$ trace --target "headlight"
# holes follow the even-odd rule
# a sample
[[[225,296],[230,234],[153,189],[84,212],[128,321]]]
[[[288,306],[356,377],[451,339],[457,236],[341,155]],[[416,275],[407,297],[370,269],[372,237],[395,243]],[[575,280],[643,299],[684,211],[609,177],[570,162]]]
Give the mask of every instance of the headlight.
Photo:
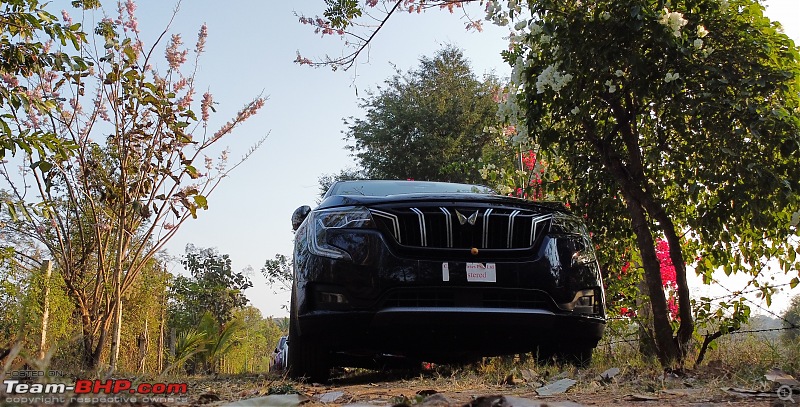
[[[344,259],[351,260],[351,256],[345,251],[328,243],[327,238],[328,231],[338,229],[363,228],[375,228],[370,212],[365,207],[347,207],[343,208],[336,208],[317,211],[311,213],[307,229],[309,245],[309,251],[313,254],[320,256],[336,259]]]

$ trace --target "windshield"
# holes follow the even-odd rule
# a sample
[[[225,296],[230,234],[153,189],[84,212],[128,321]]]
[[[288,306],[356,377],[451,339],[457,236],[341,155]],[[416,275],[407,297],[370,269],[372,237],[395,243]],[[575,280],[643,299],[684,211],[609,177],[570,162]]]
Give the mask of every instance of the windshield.
[[[376,180],[361,180],[357,181],[340,181],[331,186],[326,196],[339,195],[382,196],[405,194],[470,193],[487,194],[496,194],[493,190],[486,186],[440,182],[418,181],[398,181]]]

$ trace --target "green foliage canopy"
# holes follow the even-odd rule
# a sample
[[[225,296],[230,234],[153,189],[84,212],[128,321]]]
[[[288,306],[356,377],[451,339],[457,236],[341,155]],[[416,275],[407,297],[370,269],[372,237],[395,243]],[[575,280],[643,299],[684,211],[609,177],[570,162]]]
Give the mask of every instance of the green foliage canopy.
[[[219,254],[217,250],[209,248],[203,249],[188,244],[184,258],[181,262],[186,270],[190,272],[191,277],[180,276],[176,277],[170,289],[172,300],[170,306],[170,317],[174,326],[183,328],[196,327],[201,321],[205,312],[209,312],[212,317],[220,324],[230,321],[236,309],[244,306],[249,302],[243,292],[253,284],[243,272],[234,272],[231,267],[231,260],[227,254]]]
[[[490,141],[490,136],[484,129],[496,123],[496,105],[492,95],[498,86],[495,78],[489,77],[480,80],[475,76],[461,50],[450,46],[440,50],[433,58],[421,57],[419,67],[404,74],[398,73],[386,81],[384,85],[362,101],[361,107],[366,110],[366,117],[347,120],[346,139],[355,142],[349,146],[368,178],[432,180],[473,183],[480,182],[479,168],[483,147]]]
[[[681,323],[677,340],[682,347],[692,335],[692,316],[685,274],[686,259],[700,259],[695,268],[710,281],[712,272],[721,268],[727,273],[744,272],[756,279],[767,258],[779,258],[785,270],[797,269],[789,236],[797,233],[789,219],[798,211],[800,184],[800,70],[798,48],[764,15],[762,6],[754,0],[697,0],[675,1],[639,0],[577,2],[538,0],[504,10],[496,0],[489,5],[489,17],[500,23],[516,20],[512,51],[505,54],[514,67],[512,90],[522,89],[505,109],[507,117],[518,120],[518,128],[559,159],[548,188],[567,192],[577,211],[585,212],[601,246],[622,248],[631,243],[630,231],[634,232],[656,321],[655,331],[663,363],[680,356],[682,349],[674,349],[670,339],[653,240],[665,235],[677,272]]]

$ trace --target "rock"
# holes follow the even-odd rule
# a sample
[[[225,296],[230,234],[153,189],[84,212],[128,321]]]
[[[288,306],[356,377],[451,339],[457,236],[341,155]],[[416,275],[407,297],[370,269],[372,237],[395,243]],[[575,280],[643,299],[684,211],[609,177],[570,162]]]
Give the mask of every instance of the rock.
[[[308,397],[296,394],[283,394],[281,395],[272,395],[261,397],[241,400],[234,402],[222,405],[222,407],[258,407],[262,406],[279,407],[293,407],[298,406],[309,401]]]
[[[566,378],[551,383],[537,389],[536,390],[537,394],[541,396],[546,396],[565,393],[566,391],[577,383],[575,380]]]
[[[771,382],[776,383],[780,386],[800,387],[800,381],[797,380],[792,376],[779,369],[775,369],[773,368],[765,374],[765,379]]]
[[[511,396],[497,396],[491,396],[481,397],[468,404],[469,407],[585,407],[584,405],[568,401],[547,401],[534,399],[530,399]]]
[[[620,373],[620,369],[615,367],[607,370],[600,374],[600,380],[607,383],[612,381],[612,379]]]
[[[332,403],[336,401],[344,395],[344,392],[340,391],[334,391],[332,392],[328,392],[314,397],[321,401],[319,402],[326,403]]]
[[[443,395],[436,393],[438,394],[433,394],[426,397],[418,406],[423,407],[447,407],[453,405],[453,400],[449,399]]]
[[[659,401],[660,399],[659,397],[655,396],[646,395],[638,394],[631,394],[624,398],[628,401]]]

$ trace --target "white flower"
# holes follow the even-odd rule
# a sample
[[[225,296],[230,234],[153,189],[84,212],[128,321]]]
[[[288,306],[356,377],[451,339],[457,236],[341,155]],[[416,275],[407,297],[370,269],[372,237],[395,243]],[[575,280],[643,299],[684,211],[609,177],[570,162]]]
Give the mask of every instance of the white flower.
[[[554,64],[549,66],[543,70],[541,74],[538,75],[536,84],[537,92],[538,94],[544,93],[547,87],[552,88],[555,92],[559,92],[574,76],[570,74],[563,74],[557,70],[557,65]]]
[[[576,114],[580,113],[580,108],[577,106],[576,106],[570,111],[573,115],[578,115]]]
[[[602,20],[609,20],[611,16],[609,12],[606,11],[606,12],[601,13],[600,18]]]
[[[518,22],[517,23],[514,27],[514,29],[518,31],[521,30],[526,27],[527,23],[527,21],[523,20]]]
[[[704,38],[708,33],[708,32],[704,26],[700,25],[698,27],[697,25],[696,33],[698,38]]]
[[[694,48],[699,50],[700,49],[703,47],[703,40],[699,38],[698,38],[694,40],[693,43]]]
[[[703,58],[706,58],[714,52],[714,49],[712,48],[706,48],[702,50]]]
[[[624,72],[621,70],[617,70],[616,69],[615,74],[618,77],[622,77],[624,76]]]
[[[675,37],[681,37],[681,28],[689,22],[683,18],[683,14],[676,12],[671,12],[666,8],[664,8],[660,18],[659,23],[669,28],[672,32]]]
[[[616,90],[616,86],[611,80],[607,80],[605,83],[609,90],[609,93],[614,93]]]
[[[666,74],[665,79],[664,79],[666,83],[669,83],[678,79],[679,79],[679,74],[677,73],[672,73],[670,72]]]

